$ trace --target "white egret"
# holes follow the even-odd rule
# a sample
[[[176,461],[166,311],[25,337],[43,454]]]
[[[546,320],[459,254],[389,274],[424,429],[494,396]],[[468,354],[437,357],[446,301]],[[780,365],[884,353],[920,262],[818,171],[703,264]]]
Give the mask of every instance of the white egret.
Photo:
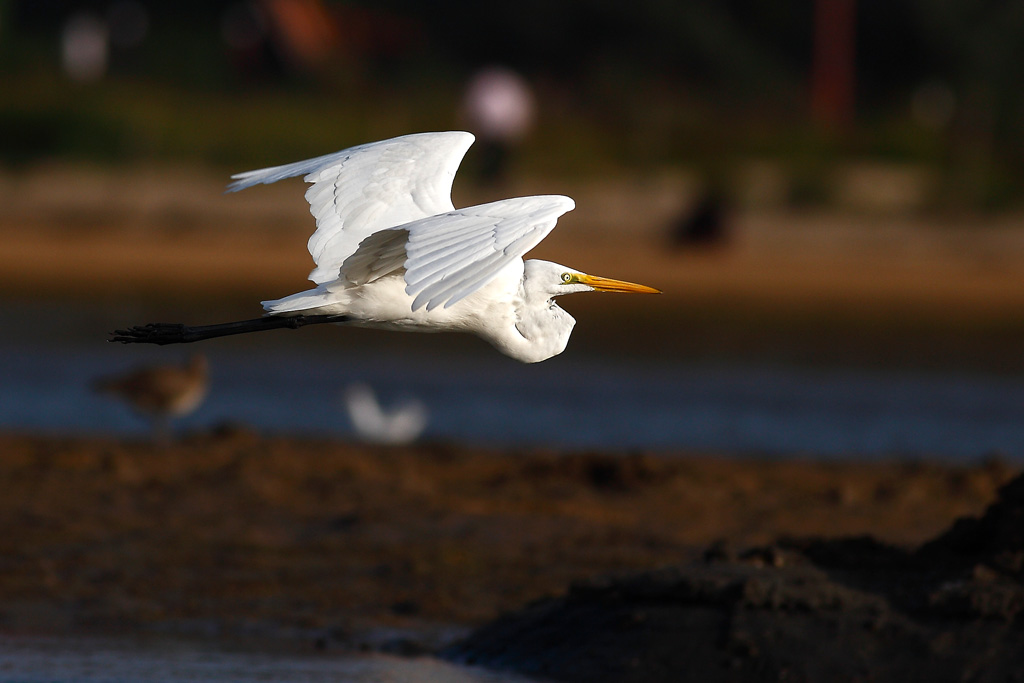
[[[152,324],[114,331],[111,341],[168,344],[267,329],[294,328],[313,323],[341,323],[396,330],[469,332],[480,336],[508,356],[526,363],[542,361],[563,352],[576,321],[553,301],[556,296],[584,291],[659,292],[646,286],[589,275],[549,261],[521,259],[553,229],[558,217],[576,206],[571,198],[554,195],[513,198],[455,210],[450,198],[453,175],[475,137],[466,132],[440,132],[409,135],[354,147],[310,160],[238,174],[228,192],[302,175],[310,185],[305,195],[318,226],[307,245],[316,265],[309,277],[316,287],[284,298],[262,302],[266,317],[253,320],[193,327],[177,324]]]
[[[426,407],[421,401],[410,398],[388,408],[383,406],[370,386],[362,383],[355,383],[346,388],[343,394],[344,404],[354,431],[360,439],[369,443],[399,445],[412,443],[421,435],[427,425],[428,417]]]

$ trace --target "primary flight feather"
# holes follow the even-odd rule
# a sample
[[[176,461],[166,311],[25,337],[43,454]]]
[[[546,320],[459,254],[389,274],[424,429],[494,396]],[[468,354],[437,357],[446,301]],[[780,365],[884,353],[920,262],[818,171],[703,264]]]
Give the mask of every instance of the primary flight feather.
[[[306,245],[316,265],[308,277],[317,287],[284,298],[262,302],[267,316],[257,320],[196,327],[155,323],[116,331],[111,341],[165,343],[186,342],[244,332],[327,322],[416,331],[463,331],[479,335],[507,355],[524,362],[538,362],[563,352],[576,320],[552,301],[558,295],[584,291],[658,292],[654,288],[589,275],[548,261],[521,259],[553,229],[559,216],[575,208],[571,198],[555,195],[513,198],[455,210],[450,198],[455,172],[475,137],[464,131],[414,134],[363,145],[313,159],[234,175],[228,192],[302,175],[311,185],[305,195],[318,227]]]

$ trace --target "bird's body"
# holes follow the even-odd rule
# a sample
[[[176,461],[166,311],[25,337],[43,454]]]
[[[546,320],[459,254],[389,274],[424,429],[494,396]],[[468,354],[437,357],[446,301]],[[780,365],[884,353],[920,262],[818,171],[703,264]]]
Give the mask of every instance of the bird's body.
[[[345,316],[346,324],[389,330],[430,332],[451,331],[471,333],[483,338],[504,354],[524,362],[538,362],[559,354],[565,349],[576,320],[563,309],[548,301],[551,295],[545,293],[543,302],[534,301],[536,293],[522,286],[525,270],[535,271],[552,265],[561,273],[568,269],[548,262],[515,260],[485,286],[449,307],[412,309],[413,298],[407,294],[404,273],[393,273],[361,286],[326,285],[276,301],[263,302],[268,312],[278,315],[300,314],[307,315]]]
[[[450,199],[451,185],[458,166],[474,137],[466,132],[416,134],[364,145],[315,159],[235,175],[229,192],[300,175],[312,185],[305,194],[318,225],[307,246],[317,265],[309,276],[317,287],[280,299],[262,302],[267,315],[296,320],[252,321],[199,328],[169,325],[137,327],[115,333],[114,341],[180,342],[274,327],[294,327],[312,322],[334,322],[397,330],[470,332],[484,338],[504,354],[524,362],[539,362],[563,351],[576,321],[553,302],[554,296],[587,290],[657,292],[650,287],[590,276],[551,262],[521,258],[552,230],[559,216],[575,207],[571,198],[555,195],[513,198],[455,210]]]

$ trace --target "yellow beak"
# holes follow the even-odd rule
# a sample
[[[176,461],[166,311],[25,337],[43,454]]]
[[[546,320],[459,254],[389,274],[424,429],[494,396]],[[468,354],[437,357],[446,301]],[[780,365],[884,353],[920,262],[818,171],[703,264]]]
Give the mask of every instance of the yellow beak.
[[[579,283],[587,285],[599,291],[631,293],[661,293],[661,290],[638,284],[617,280],[602,277],[580,274],[577,280]]]

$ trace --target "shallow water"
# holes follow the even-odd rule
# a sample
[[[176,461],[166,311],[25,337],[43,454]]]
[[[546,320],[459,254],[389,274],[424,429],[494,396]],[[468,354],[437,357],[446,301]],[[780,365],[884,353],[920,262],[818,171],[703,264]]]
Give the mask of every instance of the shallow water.
[[[168,683],[191,681],[217,681],[221,683],[251,683],[262,681],[305,683],[337,682],[356,683],[528,683],[529,679],[475,668],[458,666],[430,658],[401,658],[383,655],[345,656],[329,654],[307,655],[231,650],[189,641],[131,638],[120,639],[13,637],[0,636],[0,683],[48,683],[72,681],[86,683],[117,683],[133,681],[162,681]]]
[[[245,424],[265,433],[352,436],[352,429],[340,398],[345,387],[357,381],[371,385],[387,404],[408,396],[424,402],[430,415],[424,439],[499,446],[534,445],[571,449],[681,449],[764,454],[806,454],[825,457],[937,456],[970,460],[996,451],[1014,459],[1024,457],[1024,377],[1000,378],[951,372],[929,375],[888,371],[826,370],[739,363],[700,364],[672,361],[618,360],[572,352],[543,363],[528,367],[505,359],[481,344],[439,353],[437,343],[383,348],[303,344],[284,335],[259,345],[217,342],[202,347],[211,360],[211,391],[200,411],[178,422],[178,429],[200,429],[226,422]],[[0,427],[38,433],[145,435],[149,426],[116,400],[91,394],[88,383],[95,377],[144,363],[182,360],[197,348],[124,347],[100,342],[30,345],[6,340],[1,342]]]

